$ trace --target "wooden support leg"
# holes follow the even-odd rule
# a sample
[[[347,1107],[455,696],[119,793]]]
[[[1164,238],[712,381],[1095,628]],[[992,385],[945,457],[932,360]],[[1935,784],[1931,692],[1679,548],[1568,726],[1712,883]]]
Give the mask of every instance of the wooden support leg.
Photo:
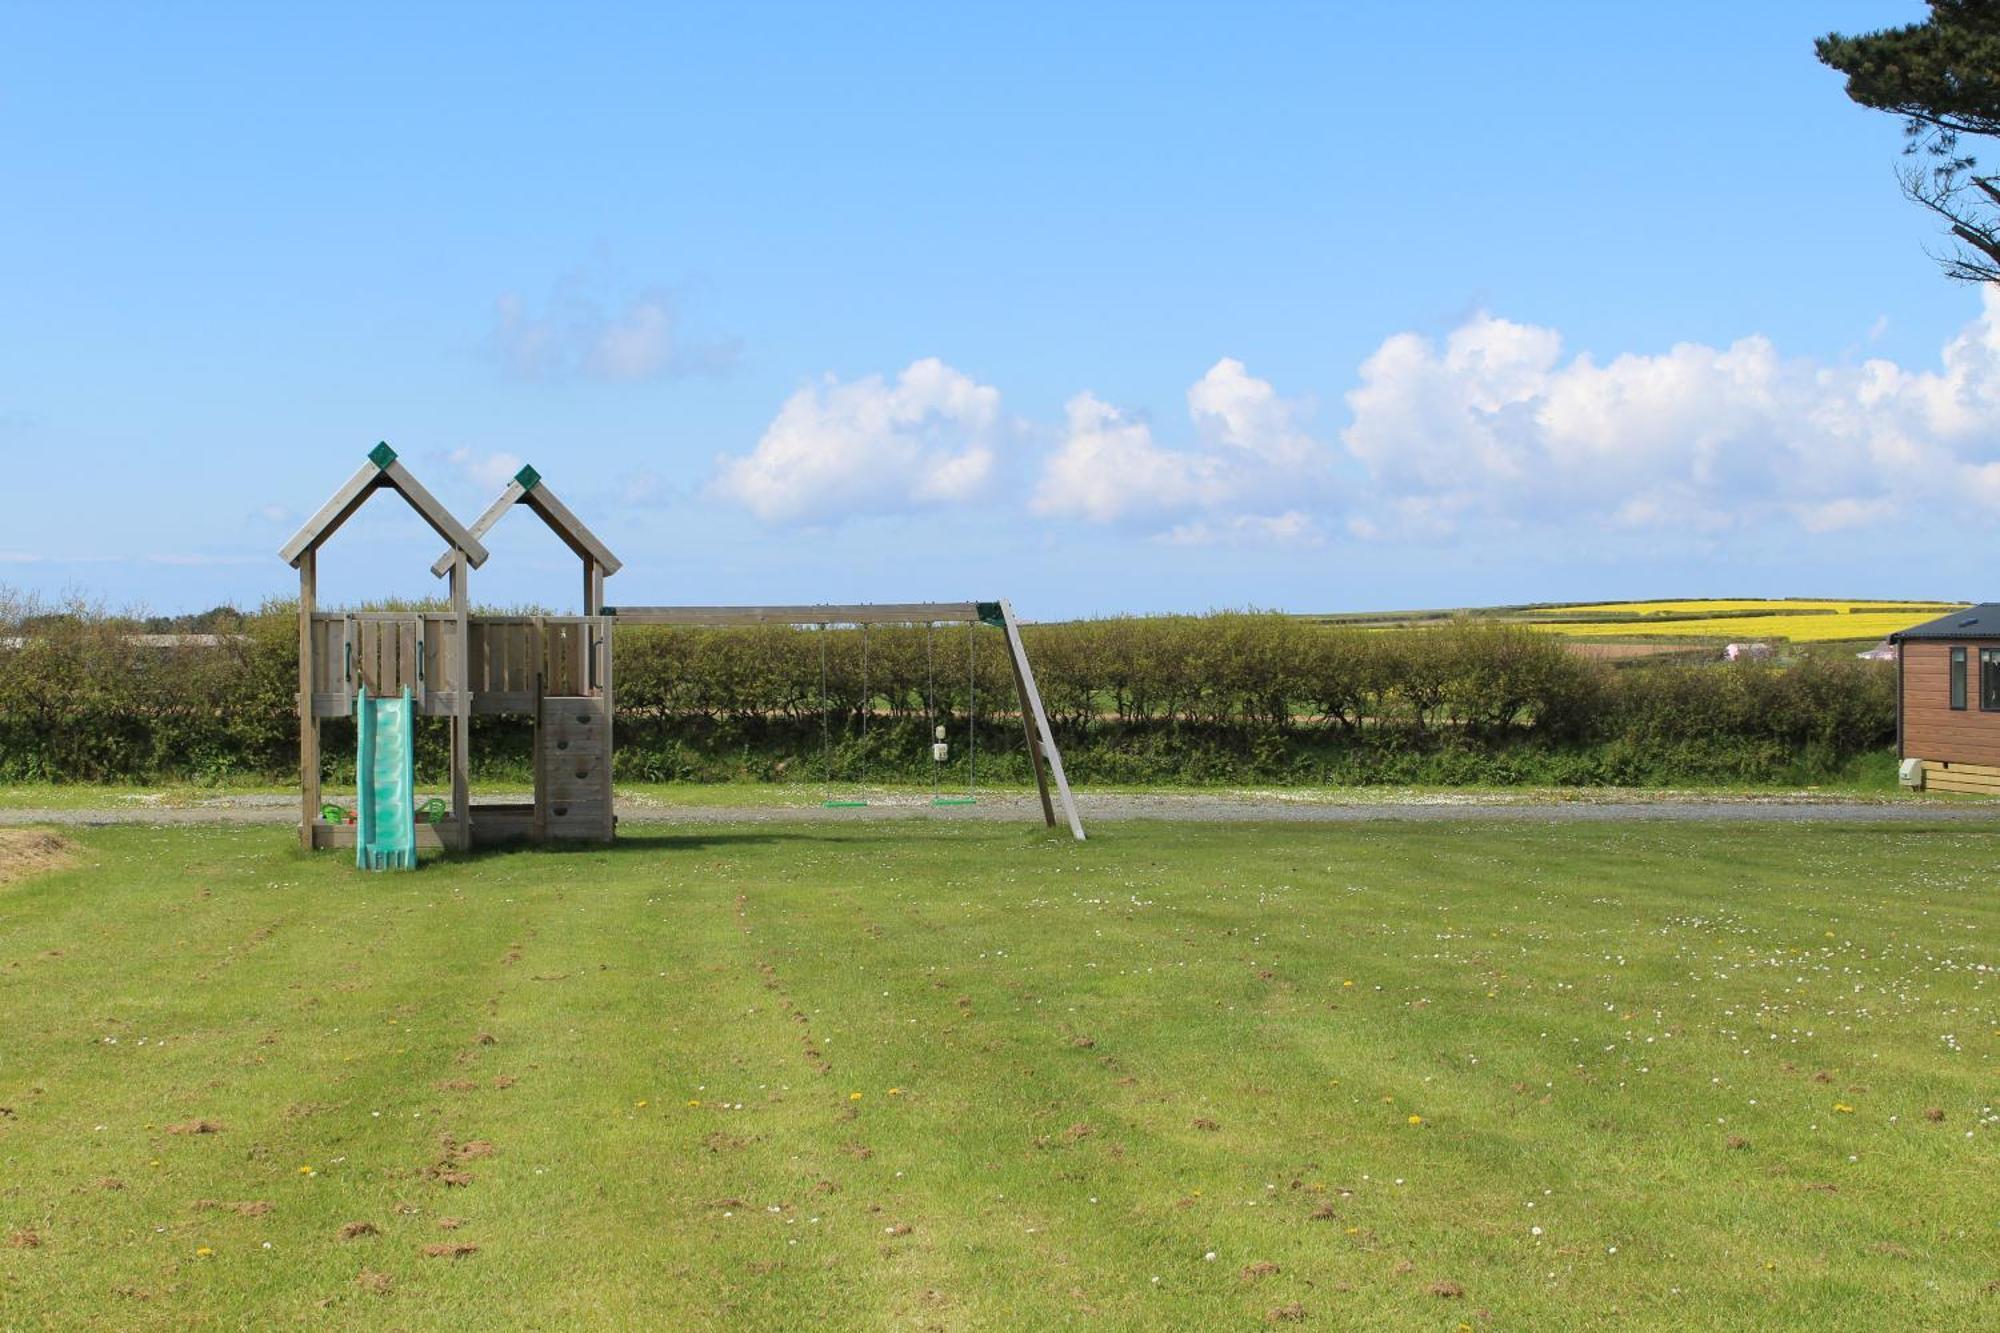
[[[470,658],[469,604],[467,583],[469,564],[464,551],[455,551],[451,578],[452,608],[457,623],[456,658],[450,669],[454,695],[451,734],[451,797],[456,834],[455,841],[458,851],[468,850],[472,845],[469,792]]]
[[[1039,760],[1045,759],[1055,782],[1059,799],[1071,831],[1076,840],[1083,841],[1086,836],[1067,781],[1060,754],[1053,737],[1011,605],[1004,598],[1000,604],[1011,660],[1024,705],[1024,723],[1028,714],[1032,713],[1033,727],[1029,737],[1031,754],[1039,750],[1036,763],[1038,783],[1043,783]],[[1042,799],[1046,818],[1051,828],[1056,824],[1045,782],[1042,786]]]
[[[300,559],[298,712],[300,727],[301,813],[299,832],[302,848],[312,850],[314,825],[318,817],[321,796],[319,738],[319,725],[313,709],[314,662],[312,629],[316,598],[316,549],[308,548]]]
[[[1009,661],[1016,687],[1022,725],[1046,825],[1051,828],[1056,827],[1057,821],[1049,787],[1046,764],[1029,694],[1029,687],[1010,644]]]

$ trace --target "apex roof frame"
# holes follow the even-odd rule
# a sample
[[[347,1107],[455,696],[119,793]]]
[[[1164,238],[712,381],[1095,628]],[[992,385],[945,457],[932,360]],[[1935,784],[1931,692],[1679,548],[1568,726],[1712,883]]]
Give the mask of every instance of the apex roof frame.
[[[487,549],[400,463],[394,450],[383,441],[370,451],[368,460],[280,550],[279,555],[296,569],[307,554],[326,542],[377,490],[386,487],[396,490],[455,552],[462,552],[473,569],[482,566],[488,557]]]
[[[448,674],[455,701],[451,721],[451,783],[454,845],[462,849],[470,846],[468,620],[467,572],[485,563],[488,551],[398,460],[395,451],[384,441],[370,451],[366,462],[281,549],[280,556],[299,571],[299,701],[301,780],[301,844],[310,851],[321,792],[319,720],[311,703],[315,669],[312,626],[316,603],[318,550],[376,491],[393,488],[450,546],[451,597],[458,649]]]
[[[597,615],[602,602],[602,581],[622,569],[622,561],[559,499],[532,466],[523,466],[484,513],[472,524],[469,533],[475,540],[483,537],[513,505],[522,504],[535,513],[584,563],[584,614]],[[449,549],[432,564],[431,573],[442,578],[449,568],[453,555]]]

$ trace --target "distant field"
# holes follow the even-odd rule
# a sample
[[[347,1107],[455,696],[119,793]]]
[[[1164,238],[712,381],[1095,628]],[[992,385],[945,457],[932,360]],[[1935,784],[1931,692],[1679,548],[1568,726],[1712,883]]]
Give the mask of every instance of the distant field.
[[[1802,599],[1701,599],[1552,604],[1476,609],[1461,612],[1431,611],[1317,617],[1325,621],[1379,627],[1425,624],[1460,615],[1500,620],[1570,637],[1622,641],[1783,639],[1803,643],[1872,641],[1964,606],[1963,602]]]

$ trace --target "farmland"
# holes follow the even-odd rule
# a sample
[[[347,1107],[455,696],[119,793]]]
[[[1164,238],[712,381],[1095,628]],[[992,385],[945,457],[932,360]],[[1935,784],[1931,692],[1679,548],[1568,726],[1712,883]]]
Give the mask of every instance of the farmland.
[[[1969,827],[1503,826],[1472,821],[1450,826],[1103,826],[1088,845],[1008,826],[636,828],[612,850],[482,855],[385,878],[296,852],[284,830],[101,829],[0,891],[0,1158],[0,1298],[11,1326],[634,1327],[670,1309],[680,1327],[1249,1327],[1301,1319],[1310,1327],[1974,1327],[1993,1316],[1990,1198],[1996,910],[1983,886],[1995,835]]]
[[[1569,638],[1615,642],[1634,641],[1657,650],[1664,641],[1783,640],[1799,644],[1876,642],[1894,632],[1961,607],[1964,603],[1948,601],[1881,601],[1803,598],[1799,599],[1686,599],[1526,605],[1443,612],[1346,613],[1312,617],[1327,623],[1385,628],[1416,627],[1458,617],[1520,626]]]

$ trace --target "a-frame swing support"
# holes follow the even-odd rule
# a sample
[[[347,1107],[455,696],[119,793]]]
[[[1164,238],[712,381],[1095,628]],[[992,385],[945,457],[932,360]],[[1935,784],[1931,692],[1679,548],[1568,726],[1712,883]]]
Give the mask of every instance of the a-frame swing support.
[[[1004,631],[1032,768],[1046,824],[1057,828],[1057,803],[1075,840],[1084,841],[1086,836],[1011,605],[1005,599],[995,602],[852,604],[810,604],[771,606],[603,606],[602,614],[622,623],[715,627],[766,625],[881,625],[945,623],[981,623]]]

